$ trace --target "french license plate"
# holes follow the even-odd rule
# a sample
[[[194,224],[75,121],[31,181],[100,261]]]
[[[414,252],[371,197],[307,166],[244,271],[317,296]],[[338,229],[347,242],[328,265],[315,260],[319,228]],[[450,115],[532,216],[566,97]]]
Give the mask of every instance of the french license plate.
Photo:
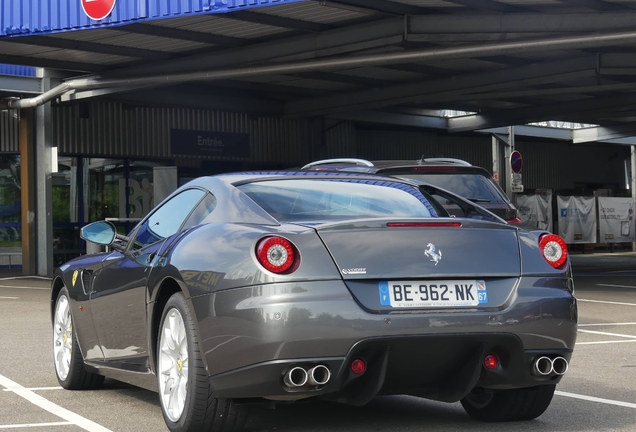
[[[438,281],[379,281],[379,287],[380,301],[381,305],[399,308],[444,307],[464,307],[475,306],[488,303],[486,284],[484,280],[442,280]]]

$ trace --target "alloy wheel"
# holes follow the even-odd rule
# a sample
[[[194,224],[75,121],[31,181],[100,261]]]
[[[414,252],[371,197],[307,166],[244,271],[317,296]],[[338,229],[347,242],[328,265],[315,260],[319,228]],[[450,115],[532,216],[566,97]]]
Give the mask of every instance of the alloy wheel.
[[[188,383],[188,346],[185,325],[182,315],[176,308],[172,308],[166,314],[163,321],[160,334],[158,368],[161,403],[168,418],[174,422],[179,421],[184,410],[186,400]]]
[[[62,381],[66,380],[69,373],[72,354],[72,322],[69,303],[67,297],[63,295],[58,300],[55,311],[54,320],[54,359],[56,371],[59,377]]]

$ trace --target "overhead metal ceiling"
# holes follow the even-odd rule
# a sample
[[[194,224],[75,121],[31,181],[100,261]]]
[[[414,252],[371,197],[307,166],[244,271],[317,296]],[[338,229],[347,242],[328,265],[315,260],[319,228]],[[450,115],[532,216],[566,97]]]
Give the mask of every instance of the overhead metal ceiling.
[[[177,84],[154,92],[122,85],[99,90],[93,88],[64,95],[61,102],[99,96],[147,103],[187,105],[191,96],[201,108],[203,95],[208,97],[210,108],[220,109],[218,100],[233,100],[232,108],[288,116],[327,116],[335,118],[441,128],[459,132],[553,120],[600,125],[576,132],[576,142],[616,139],[636,135],[636,48],[636,0],[607,1],[603,0],[307,0],[221,14],[201,14],[133,21],[129,24],[58,33],[0,37],[0,62],[69,70],[97,81],[115,82],[134,78],[172,76],[196,73],[254,69],[281,64],[289,68],[273,68],[271,73],[236,75],[230,79],[198,79],[195,84]],[[403,58],[383,64],[355,62],[376,53]],[[427,113],[442,109],[476,113],[442,120]],[[294,68],[318,60],[333,60],[313,68]]]

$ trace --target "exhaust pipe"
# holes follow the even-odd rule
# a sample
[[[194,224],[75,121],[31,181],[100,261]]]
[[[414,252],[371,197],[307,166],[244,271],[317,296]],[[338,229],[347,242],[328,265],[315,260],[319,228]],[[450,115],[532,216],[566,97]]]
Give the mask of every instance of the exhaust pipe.
[[[307,383],[308,379],[308,374],[306,370],[301,367],[294,367],[284,374],[284,382],[287,387],[292,388],[302,387]]]
[[[312,386],[321,385],[326,384],[329,380],[331,376],[331,372],[326,366],[322,365],[317,365],[309,370],[307,374],[308,374],[308,384]]]
[[[569,367],[568,361],[565,358],[561,357],[556,357],[552,362],[552,368],[553,372],[557,375],[564,375],[567,371]]]
[[[546,376],[550,374],[553,370],[553,361],[549,357],[543,356],[535,361],[533,369],[534,374],[542,376]]]

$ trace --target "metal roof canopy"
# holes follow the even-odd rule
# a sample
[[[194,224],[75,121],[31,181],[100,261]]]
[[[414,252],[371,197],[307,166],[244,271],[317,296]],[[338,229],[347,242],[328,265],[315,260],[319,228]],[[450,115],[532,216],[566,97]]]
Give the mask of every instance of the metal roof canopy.
[[[636,145],[636,80],[636,0],[331,0],[182,0],[178,2],[118,0],[113,14],[101,23],[92,21],[82,14],[79,0],[5,0],[0,8],[0,62],[76,71],[77,76],[50,93],[11,104],[15,107],[35,105],[52,98],[61,103],[100,96],[141,103],[196,106],[201,108],[238,110],[291,117],[323,116],[357,121],[440,128],[453,132],[480,130],[497,131],[499,127],[551,120],[599,124],[595,127],[551,134],[534,125],[516,129],[518,133],[572,140],[576,142],[603,141]],[[477,113],[446,119],[429,115],[439,108]]]

